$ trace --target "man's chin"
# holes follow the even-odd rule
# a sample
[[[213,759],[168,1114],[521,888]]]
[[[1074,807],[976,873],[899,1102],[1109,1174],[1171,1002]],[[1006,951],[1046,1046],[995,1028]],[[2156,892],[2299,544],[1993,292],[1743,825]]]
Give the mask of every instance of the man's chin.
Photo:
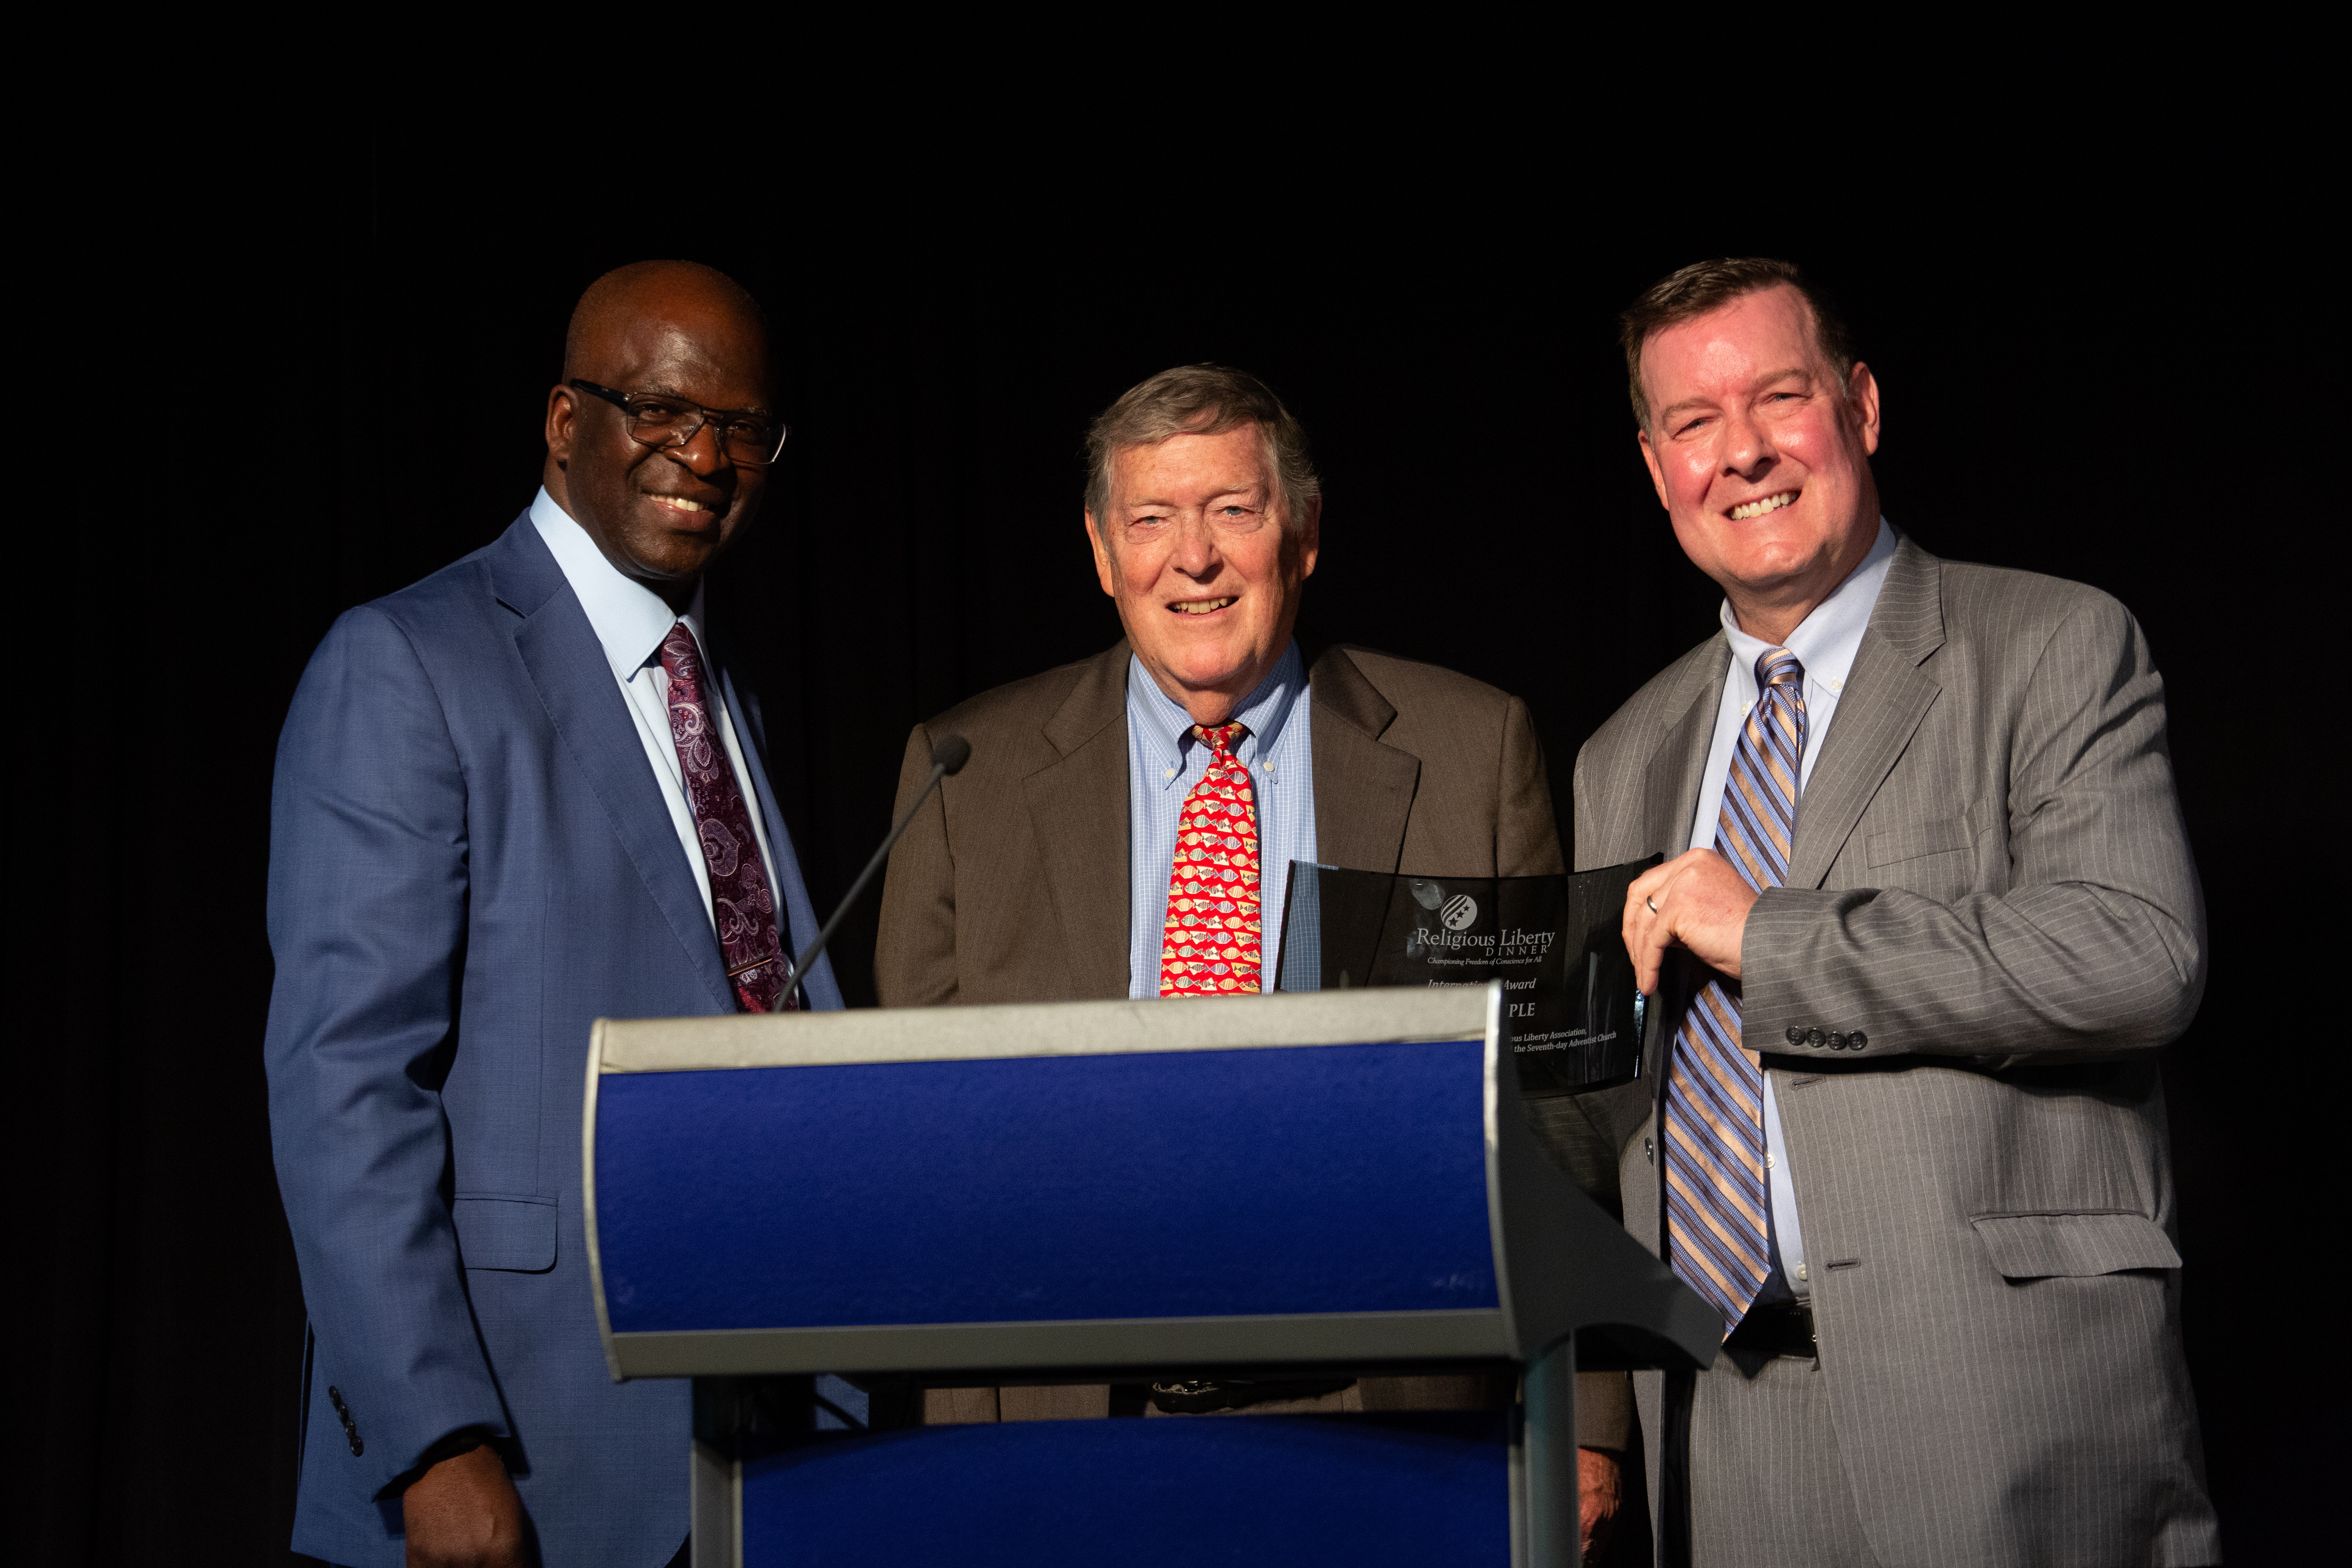
[[[1171,680],[1187,693],[1198,695],[1220,694],[1235,699],[1244,695],[1263,677],[1253,649],[1241,654],[1212,658],[1177,658],[1163,663],[1164,679]]]
[[[640,570],[633,574],[647,580],[680,582],[698,578],[720,553],[726,541],[714,531],[710,535],[692,534],[642,542],[632,554]]]

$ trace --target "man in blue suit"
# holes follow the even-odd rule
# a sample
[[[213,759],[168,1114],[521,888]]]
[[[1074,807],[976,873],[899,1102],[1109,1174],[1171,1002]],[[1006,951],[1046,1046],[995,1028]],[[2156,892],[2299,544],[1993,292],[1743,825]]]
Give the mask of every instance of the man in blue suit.
[[[772,409],[764,328],[753,300],[723,275],[687,263],[643,263],[602,278],[579,302],[547,412],[543,489],[496,542],[412,587],[345,614],[323,640],[300,684],[280,741],[273,796],[268,924],[277,969],[266,1048],[277,1172],[297,1247],[310,1322],[295,1549],[343,1564],[559,1563],[659,1568],[681,1552],[688,1527],[688,1396],[682,1382],[614,1384],[601,1352],[585,1266],[580,1121],[591,1020],[841,1005],[828,967],[788,994],[783,972],[816,924],[768,773],[760,710],[709,639],[701,584],[708,566],[753,521],[783,434]]]

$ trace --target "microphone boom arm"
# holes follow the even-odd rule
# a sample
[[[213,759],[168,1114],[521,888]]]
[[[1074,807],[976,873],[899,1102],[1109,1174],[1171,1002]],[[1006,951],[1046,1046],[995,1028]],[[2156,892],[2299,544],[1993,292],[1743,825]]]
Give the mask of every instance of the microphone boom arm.
[[[971,746],[961,736],[950,734],[934,746],[934,764],[926,785],[918,799],[896,823],[829,919],[788,971],[782,995],[789,997],[800,987],[807,973],[862,892],[885,863],[890,852],[944,777],[960,770],[970,758]]]

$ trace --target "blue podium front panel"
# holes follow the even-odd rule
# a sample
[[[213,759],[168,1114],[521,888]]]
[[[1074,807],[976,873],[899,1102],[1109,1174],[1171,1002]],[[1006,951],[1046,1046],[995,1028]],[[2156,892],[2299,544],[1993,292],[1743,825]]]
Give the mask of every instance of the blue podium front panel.
[[[614,1334],[781,1328],[1488,1310],[1498,1306],[1482,1092],[1486,1041],[1470,1040],[611,1073],[601,1079],[595,1113],[593,1194],[603,1290]]]
[[[741,1563],[758,1568],[803,1564],[1127,1564],[1138,1568],[1200,1568],[1201,1564],[1502,1565],[1512,1560],[1506,1412],[1332,1417],[1229,1417],[990,1424],[835,1439],[741,1462]]]

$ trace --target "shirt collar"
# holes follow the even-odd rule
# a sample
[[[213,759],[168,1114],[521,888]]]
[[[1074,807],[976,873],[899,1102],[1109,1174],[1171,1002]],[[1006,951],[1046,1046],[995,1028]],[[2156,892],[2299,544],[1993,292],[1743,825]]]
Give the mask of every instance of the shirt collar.
[[[1808,680],[1826,685],[1833,694],[1843,689],[1894,556],[1897,536],[1883,517],[1872,548],[1853,572],[1791,632],[1783,646],[1800,660]],[[1732,647],[1734,665],[1744,679],[1743,689],[1754,686],[1756,660],[1772,646],[1740,630],[1727,598],[1720,606],[1719,618]]]
[[[676,615],[660,596],[614,568],[587,532],[542,487],[532,502],[529,515],[582,605],[616,677],[625,683],[656,658],[672,626],[684,619],[699,647],[708,647],[704,629],[704,594],[700,584],[684,616]]]
[[[1270,673],[1235,708],[1233,714],[1248,731],[1241,748],[1245,762],[1268,755],[1278,741],[1305,684],[1303,658],[1295,639]],[[1184,749],[1192,741],[1192,721],[1182,706],[1166,696],[1137,657],[1131,653],[1128,682],[1129,722],[1139,738],[1169,766],[1180,766]]]

